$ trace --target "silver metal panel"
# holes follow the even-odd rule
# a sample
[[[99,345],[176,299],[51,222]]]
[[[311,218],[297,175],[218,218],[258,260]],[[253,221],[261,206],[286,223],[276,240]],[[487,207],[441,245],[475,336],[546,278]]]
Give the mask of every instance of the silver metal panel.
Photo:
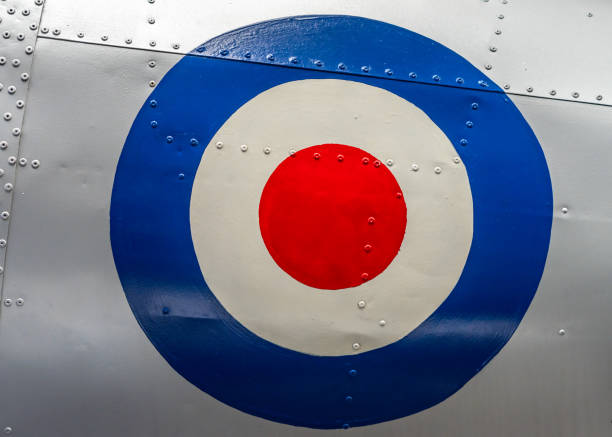
[[[443,0],[381,1],[357,0],[348,2],[343,0],[269,0],[257,2],[238,0],[222,3],[212,1],[188,0],[179,3],[166,0],[127,2],[120,0],[47,0],[41,32],[48,37],[184,53],[213,37],[233,29],[259,21],[286,16],[309,14],[344,14],[368,17],[404,27],[438,41],[459,53],[512,93],[607,104],[612,102],[612,85],[604,72],[612,70],[612,52],[607,48],[612,38],[612,3],[606,1],[542,0]]]
[[[0,87],[0,121],[0,275],[2,275],[5,267],[5,249],[8,243],[8,237],[11,215],[11,206],[14,194],[16,168],[27,167],[30,171],[32,163],[19,154],[19,146],[22,135],[22,125],[30,76],[30,71],[42,9],[42,2],[22,1],[3,2],[0,6]],[[3,307],[0,311],[7,311],[13,306],[22,306],[22,298],[0,292]],[[35,160],[34,167],[38,166]]]
[[[41,168],[18,175],[19,198],[15,200],[4,292],[26,299],[19,311],[5,311],[0,318],[0,373],[4,376],[0,402],[0,427],[9,426],[19,436],[199,436],[340,435],[343,431],[318,431],[273,423],[234,410],[195,388],[172,370],[145,337],[130,310],[115,271],[109,240],[109,204],[116,163],[132,120],[151,89],[148,81],[157,80],[179,59],[179,55],[44,39],[38,42],[22,143],[22,154],[40,159]],[[556,209],[549,257],[541,286],[522,324],[503,351],[459,392],[433,408],[403,419],[348,431],[353,435],[471,436],[607,436],[612,432],[611,339],[609,332],[612,235],[609,231],[612,203],[608,197],[612,107],[555,101],[517,96],[513,99],[539,137],[551,170]]]

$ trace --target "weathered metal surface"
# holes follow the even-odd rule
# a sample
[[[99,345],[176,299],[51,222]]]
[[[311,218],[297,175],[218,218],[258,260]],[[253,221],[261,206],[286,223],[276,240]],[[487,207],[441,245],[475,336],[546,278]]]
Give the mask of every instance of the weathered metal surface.
[[[14,185],[19,194],[11,210],[11,228],[3,297],[13,297],[11,307],[3,307],[0,317],[0,372],[5,375],[0,403],[0,428],[15,435],[35,436],[176,435],[311,435],[344,431],[319,431],[279,424],[242,413],[213,399],[176,374],[146,338],[129,308],[114,266],[109,239],[109,209],[115,170],[127,133],[141,105],[169,68],[180,60],[181,55],[45,39],[37,43],[21,146],[14,156],[28,158]],[[609,151],[612,110],[609,106],[511,96],[533,130],[545,154],[553,186],[554,214],[551,242],[544,275],[528,312],[512,339],[485,369],[447,400],[423,412],[390,422],[349,430],[354,435],[478,436],[482,435],[605,436],[611,432],[612,389],[610,323],[610,221],[612,206],[606,193],[612,156]],[[552,77],[565,66],[563,59],[540,67],[538,78]],[[49,21],[56,14],[78,14],[77,10],[49,0]],[[443,27],[421,9],[421,20],[411,16],[414,26]],[[85,25],[98,24],[101,15],[78,18]],[[557,17],[573,16],[574,6],[564,5]],[[351,13],[351,6],[337,4],[335,12]],[[241,24],[257,21],[254,9]],[[476,2],[479,12],[495,2]],[[128,5],[114,24],[131,14]],[[372,10],[370,15],[393,22],[390,11],[385,19]],[[193,48],[206,39],[193,36]],[[603,76],[610,69],[604,66],[596,70]],[[29,166],[34,158],[40,163],[35,170]],[[496,8],[517,6],[496,2]],[[284,15],[304,12],[297,7]],[[260,18],[274,16],[269,9]],[[600,81],[592,80],[593,92]],[[549,41],[551,53],[557,44]],[[522,204],[510,205],[520,211]],[[568,81],[567,90],[576,88]]]

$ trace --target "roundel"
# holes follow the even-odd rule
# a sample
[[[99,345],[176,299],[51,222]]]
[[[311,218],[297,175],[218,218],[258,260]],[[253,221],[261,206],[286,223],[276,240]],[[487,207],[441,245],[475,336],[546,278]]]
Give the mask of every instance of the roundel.
[[[111,204],[111,242],[117,270],[132,311],[151,342],[177,372],[209,395],[244,412],[283,423],[316,428],[341,428],[373,424],[414,414],[445,400],[475,376],[505,345],[522,319],[538,287],[547,256],[552,218],[552,188],[544,155],[529,125],[503,91],[463,58],[447,48],[411,31],[373,20],[344,16],[309,16],[276,20],[242,28],[208,41],[181,59],[163,78],[135,118],[117,166]]]

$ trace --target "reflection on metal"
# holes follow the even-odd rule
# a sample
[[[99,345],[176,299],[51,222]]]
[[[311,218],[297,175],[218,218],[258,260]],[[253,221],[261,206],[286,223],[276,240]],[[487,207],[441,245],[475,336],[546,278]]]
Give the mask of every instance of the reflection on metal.
[[[9,0],[0,2],[0,266],[2,285],[0,312],[0,372],[4,375],[0,409],[0,428],[5,434],[30,436],[185,435],[317,435],[330,432],[315,428],[349,428],[353,435],[476,436],[605,436],[612,432],[610,396],[610,261],[612,204],[608,200],[612,114],[612,56],[606,44],[612,39],[612,6],[602,3],[502,0],[438,0],[434,2],[282,0],[247,1],[90,0]],[[384,271],[345,291],[317,289],[312,301],[299,297],[313,291],[267,252],[272,246],[245,233],[258,228],[259,185],[283,160],[300,160],[306,145],[348,143],[370,154],[367,165],[387,170],[397,179],[407,211],[407,232],[398,255]],[[312,49],[312,40],[326,35],[325,25],[304,33],[304,20],[284,36],[265,24],[239,29],[263,21],[311,14],[334,14],[364,17],[399,26],[443,45],[465,58],[460,69],[444,56],[410,56],[418,38],[395,48],[392,43],[370,50],[385,37],[383,25],[353,49],[332,53],[339,46],[359,40],[354,31]],[[273,86],[322,79],[390,90],[426,113],[450,147],[417,147],[436,134],[409,124],[397,151],[382,152],[394,117],[403,112],[352,93],[351,105],[335,91],[292,88],[286,95]],[[442,270],[424,270],[429,263],[460,266],[452,285],[473,292],[450,324],[438,323],[459,293],[441,305],[428,293],[436,311],[417,312],[427,304],[400,298],[442,279]],[[307,323],[326,317],[326,310],[312,312],[317,299],[325,299],[331,316],[319,332]],[[357,257],[375,255],[378,244],[359,240]],[[399,315],[411,312],[416,327],[398,328]],[[268,281],[278,281],[284,294],[268,299]],[[455,259],[464,238],[471,242],[470,256]],[[381,136],[373,121],[377,113],[390,122]],[[349,153],[336,154],[334,164],[350,165]],[[372,228],[382,227],[384,215],[372,213]],[[325,163],[325,149],[307,163]],[[404,279],[402,291],[391,292],[396,278]],[[457,224],[472,223],[473,214],[473,237]],[[422,254],[436,246],[445,249],[429,257]],[[482,226],[496,230],[482,240]],[[222,244],[231,237],[238,251]],[[417,152],[439,150],[433,158]],[[424,229],[411,235],[415,222]],[[459,353],[444,355],[457,344]]]

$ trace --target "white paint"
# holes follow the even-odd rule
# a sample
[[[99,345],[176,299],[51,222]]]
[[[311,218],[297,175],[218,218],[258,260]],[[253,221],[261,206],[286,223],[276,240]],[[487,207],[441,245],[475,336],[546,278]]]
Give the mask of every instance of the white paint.
[[[420,324],[443,302],[454,287],[463,269],[471,243],[473,225],[471,192],[465,167],[453,163],[456,151],[441,130],[415,105],[385,90],[357,82],[337,80],[306,80],[288,83],[269,89],[248,102],[231,116],[206,148],[195,178],[191,201],[191,230],[195,248],[205,280],[225,308],[242,324],[256,334],[280,346],[315,355],[342,355],[360,353],[387,345],[405,336]],[[258,215],[260,195],[269,176],[290,151],[324,143],[338,143],[359,147],[382,160],[393,159],[392,172],[403,190],[407,207],[407,229],[399,254],[383,273],[361,286],[342,290],[318,290],[298,282],[278,267],[267,251],[260,233]],[[430,171],[412,172],[413,162]],[[356,304],[362,299],[368,306],[360,310]],[[434,173],[434,166],[445,169],[439,176]],[[249,144],[248,153],[241,152],[241,144]],[[385,329],[380,329],[380,320],[386,320]],[[222,150],[214,146],[223,141]],[[357,351],[351,346],[356,343],[360,345]]]

